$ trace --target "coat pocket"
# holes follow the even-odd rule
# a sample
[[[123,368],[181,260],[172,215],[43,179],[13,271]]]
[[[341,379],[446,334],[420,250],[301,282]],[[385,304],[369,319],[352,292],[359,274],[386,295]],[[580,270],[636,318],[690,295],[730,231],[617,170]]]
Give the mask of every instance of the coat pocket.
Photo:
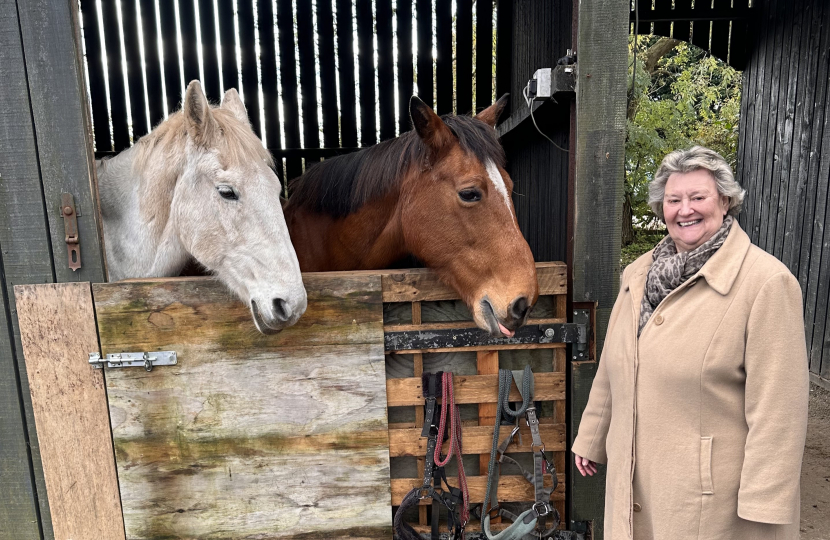
[[[713,437],[701,437],[700,448],[700,470],[701,494],[708,495],[714,494],[711,468],[712,456],[712,451]]]

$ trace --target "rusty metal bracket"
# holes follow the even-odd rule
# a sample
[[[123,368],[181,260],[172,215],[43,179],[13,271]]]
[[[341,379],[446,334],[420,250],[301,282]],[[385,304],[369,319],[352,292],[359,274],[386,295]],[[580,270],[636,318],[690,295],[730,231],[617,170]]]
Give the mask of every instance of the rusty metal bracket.
[[[63,216],[65,228],[65,241],[67,245],[68,264],[69,268],[75,271],[81,268],[81,261],[77,217],[78,213],[75,206],[73,194],[68,193],[61,193],[61,215]]]

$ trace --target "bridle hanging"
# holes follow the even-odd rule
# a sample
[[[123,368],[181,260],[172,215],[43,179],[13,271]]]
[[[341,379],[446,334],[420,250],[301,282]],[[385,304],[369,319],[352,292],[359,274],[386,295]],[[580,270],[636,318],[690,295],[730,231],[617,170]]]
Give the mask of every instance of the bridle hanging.
[[[498,408],[495,421],[493,442],[488,469],[488,479],[484,503],[482,507],[482,530],[489,540],[528,540],[534,538],[544,539],[552,537],[561,520],[558,512],[550,503],[550,498],[557,485],[556,468],[547,458],[539,430],[539,424],[533,400],[533,376],[530,366],[526,366],[524,372],[503,370],[499,370]],[[506,461],[518,467],[522,474],[534,487],[535,501],[532,507],[517,516],[499,507],[488,508],[488,504],[491,499],[496,500],[500,465]],[[534,460],[534,471],[532,475],[513,459],[505,455],[506,450],[519,430],[518,421],[524,413],[532,438],[531,448]],[[491,515],[495,513],[513,522],[508,528],[495,535],[490,532]],[[512,380],[515,380],[523,400],[521,407],[517,411],[509,407],[509,394]],[[515,418],[515,426],[509,436],[499,444],[499,432],[503,418],[511,424]],[[547,472],[552,477],[551,488],[544,487],[544,476]],[[552,516],[552,526],[547,528],[546,523],[548,516]],[[496,464],[498,452],[498,468]]]
[[[439,518],[441,505],[447,509],[450,540],[463,540],[465,527],[469,519],[469,497],[462,459],[462,436],[459,410],[454,401],[453,376],[452,372],[439,372],[435,374],[422,374],[423,394],[425,398],[425,411],[424,424],[421,436],[428,438],[425,459],[424,475],[422,485],[411,490],[404,498],[394,518],[394,528],[400,540],[421,540],[420,536],[404,519],[404,513],[410,508],[418,505],[420,500],[432,498],[431,540],[439,540]],[[458,488],[451,487],[448,483],[444,468],[454,454],[456,455],[458,467]],[[441,451],[446,434],[447,422],[447,411],[449,411],[449,434],[450,446],[446,457],[441,457]],[[439,386],[441,390],[441,411],[439,420],[436,409]]]

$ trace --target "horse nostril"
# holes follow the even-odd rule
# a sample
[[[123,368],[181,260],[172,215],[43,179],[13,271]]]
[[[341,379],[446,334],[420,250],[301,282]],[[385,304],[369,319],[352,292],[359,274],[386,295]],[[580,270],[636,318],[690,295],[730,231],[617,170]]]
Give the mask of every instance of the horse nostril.
[[[509,313],[514,319],[519,321],[524,320],[527,315],[530,308],[526,297],[519,297],[512,302],[509,309]]]
[[[285,301],[279,298],[275,298],[273,301],[274,314],[275,318],[281,322],[285,322],[289,320],[290,314]]]

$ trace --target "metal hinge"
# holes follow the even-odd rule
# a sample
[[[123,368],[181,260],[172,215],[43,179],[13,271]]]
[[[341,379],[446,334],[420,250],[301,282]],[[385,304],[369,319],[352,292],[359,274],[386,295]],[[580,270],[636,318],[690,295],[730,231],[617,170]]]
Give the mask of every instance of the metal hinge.
[[[68,264],[69,268],[75,271],[81,268],[81,263],[79,241],[77,218],[78,214],[74,201],[74,197],[69,193],[61,193],[61,215],[63,216],[65,228],[65,241],[67,246]]]
[[[589,356],[588,350],[589,338],[590,310],[584,309],[574,309],[573,316],[574,325],[579,328],[580,332],[579,339],[575,342],[571,348],[573,361],[579,361],[588,360]]]
[[[110,368],[133,367],[142,367],[149,372],[156,366],[168,366],[177,364],[177,353],[174,351],[156,351],[152,352],[127,352],[107,354],[102,360],[100,353],[94,352],[89,353],[89,362],[95,369],[102,369],[105,365]]]

